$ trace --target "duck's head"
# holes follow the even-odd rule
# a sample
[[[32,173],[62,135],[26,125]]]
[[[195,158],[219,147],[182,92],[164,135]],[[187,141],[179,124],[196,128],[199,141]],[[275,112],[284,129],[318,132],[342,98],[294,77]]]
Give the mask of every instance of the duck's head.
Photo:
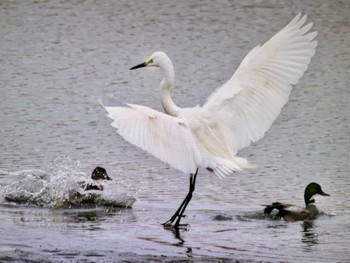
[[[320,185],[314,182],[311,182],[313,183],[308,184],[305,189],[304,198],[306,206],[307,205],[315,202],[315,199],[314,199],[316,195],[329,196],[331,196],[323,191]]]

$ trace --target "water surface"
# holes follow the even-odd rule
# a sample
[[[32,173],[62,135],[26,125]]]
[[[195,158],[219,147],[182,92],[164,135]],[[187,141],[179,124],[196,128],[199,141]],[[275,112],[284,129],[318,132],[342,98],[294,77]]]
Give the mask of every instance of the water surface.
[[[1,1],[0,6],[0,186],[3,188],[17,181],[22,173],[38,170],[50,171],[54,165],[58,172],[71,169],[87,177],[97,165],[105,167],[114,181],[121,185],[116,191],[124,190],[137,199],[132,209],[107,209],[103,207],[84,209],[55,209],[42,207],[10,205],[2,199],[0,210],[0,260],[23,259],[61,261],[102,261],[147,260],[140,255],[150,255],[150,260],[218,258],[253,261],[288,262],[349,262],[350,225],[349,200],[350,181],[349,173],[350,101],[349,16],[350,6],[348,1],[291,1],[284,3],[277,1],[180,1],[174,2],[144,1]],[[239,153],[256,165],[256,169],[235,174],[222,180],[204,170],[200,171],[194,197],[188,208],[184,222],[190,222],[190,230],[182,233],[183,242],[175,238],[172,232],[164,230],[160,225],[169,218],[184,197],[188,188],[188,177],[122,140],[110,125],[110,121],[98,104],[98,99],[102,99],[106,105],[120,105],[126,102],[141,104],[160,110],[159,91],[160,72],[155,69],[134,71],[127,69],[141,62],[156,50],[166,51],[173,60],[176,72],[176,88],[173,93],[174,102],[183,107],[202,104],[211,92],[230,77],[248,51],[266,40],[283,27],[300,11],[308,14],[318,33],[319,46],[308,71],[293,91],[289,102],[278,119],[263,139]],[[317,181],[330,196],[317,198],[317,203],[324,212],[316,221],[291,223],[269,220],[261,216],[262,205],[278,200],[303,205],[303,188],[311,181]]]

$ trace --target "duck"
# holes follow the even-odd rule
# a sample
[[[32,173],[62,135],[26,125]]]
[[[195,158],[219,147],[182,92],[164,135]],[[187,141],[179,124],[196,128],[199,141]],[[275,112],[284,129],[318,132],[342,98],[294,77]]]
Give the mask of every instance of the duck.
[[[274,209],[278,209],[278,213],[275,217],[279,218],[283,218],[284,220],[288,222],[303,221],[309,219],[314,219],[319,213],[319,211],[315,204],[315,196],[320,195],[325,196],[329,196],[331,195],[324,192],[318,183],[312,182],[307,185],[304,193],[305,207],[302,207],[284,203],[275,202],[270,205],[265,205],[264,214],[270,214]]]

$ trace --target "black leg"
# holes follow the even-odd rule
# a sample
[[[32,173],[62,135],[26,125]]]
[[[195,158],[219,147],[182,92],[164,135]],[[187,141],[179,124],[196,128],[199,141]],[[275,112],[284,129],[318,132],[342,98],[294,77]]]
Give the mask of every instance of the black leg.
[[[191,174],[190,177],[189,191],[185,198],[177,210],[172,217],[168,221],[163,224],[166,228],[167,227],[171,226],[173,222],[177,219],[174,226],[175,229],[178,229],[180,225],[181,218],[185,216],[183,215],[187,206],[192,198],[192,193],[194,192],[195,188],[195,184],[198,171],[198,169],[197,169],[195,174]]]
[[[194,175],[191,174],[190,179],[190,183],[189,192],[185,199],[186,201],[182,207],[177,218],[177,222],[176,220],[174,227],[177,228],[180,226],[180,221],[183,216],[184,218],[184,215],[183,215],[187,206],[192,198],[192,195],[195,189],[195,185],[197,173],[198,169]]]

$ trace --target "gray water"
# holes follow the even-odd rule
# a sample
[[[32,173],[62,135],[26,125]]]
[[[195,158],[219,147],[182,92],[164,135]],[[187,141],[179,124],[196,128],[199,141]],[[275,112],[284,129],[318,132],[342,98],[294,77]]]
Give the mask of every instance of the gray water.
[[[0,1],[0,187],[4,188],[16,183],[28,174],[53,172],[59,180],[78,174],[87,178],[97,165],[105,167],[120,191],[137,199],[132,209],[117,208],[112,210],[102,207],[79,209],[62,209],[10,204],[1,197],[0,216],[0,261],[107,262],[131,261],[208,260],[230,259],[244,261],[282,262],[350,262],[350,193],[349,139],[350,135],[350,55],[350,1],[344,1],[141,1]],[[176,72],[176,88],[173,92],[174,101],[181,107],[202,104],[211,92],[230,77],[248,51],[269,38],[284,26],[300,11],[307,14],[319,33],[317,53],[305,75],[293,91],[289,102],[265,137],[239,153],[256,165],[256,169],[239,173],[220,179],[205,170],[200,170],[195,194],[186,212],[184,223],[190,223],[190,228],[181,234],[182,242],[160,225],[170,217],[188,191],[188,177],[124,141],[116,133],[98,103],[101,98],[106,106],[119,105],[126,102],[145,105],[161,111],[159,92],[160,72],[156,69],[129,71],[130,67],[140,63],[156,50],[166,51],[173,61]],[[267,219],[261,215],[262,206],[277,200],[302,205],[304,187],[311,181],[317,181],[331,197],[318,197],[317,203],[323,214],[312,222],[289,223]]]

